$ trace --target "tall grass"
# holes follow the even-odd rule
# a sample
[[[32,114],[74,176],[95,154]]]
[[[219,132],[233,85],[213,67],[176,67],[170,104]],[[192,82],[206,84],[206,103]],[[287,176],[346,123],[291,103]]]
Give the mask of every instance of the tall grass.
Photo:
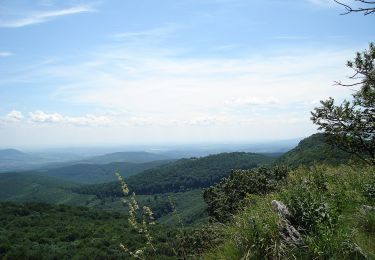
[[[228,224],[223,229],[226,235],[225,241],[219,246],[211,248],[204,256],[205,259],[375,259],[375,210],[372,208],[375,204],[373,189],[375,180],[375,167],[341,165],[336,167],[321,165],[296,169],[290,173],[285,184],[280,190],[268,195],[256,195],[248,194],[244,209]],[[286,205],[292,215],[290,222],[301,234],[303,241],[301,245],[290,243],[281,238],[280,233],[281,218],[270,208],[272,199],[280,200]],[[367,210],[363,209],[364,205],[368,205]]]

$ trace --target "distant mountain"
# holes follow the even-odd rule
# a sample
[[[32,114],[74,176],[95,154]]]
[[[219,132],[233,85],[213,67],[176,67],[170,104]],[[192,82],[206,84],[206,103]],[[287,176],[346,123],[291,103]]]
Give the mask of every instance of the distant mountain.
[[[298,146],[286,153],[281,156],[275,163],[282,164],[291,166],[306,165],[312,165],[315,163],[320,163],[331,164],[335,165],[347,162],[351,159],[354,159],[353,156],[339,149],[327,144],[324,134],[317,133],[299,142]]]
[[[271,164],[276,158],[259,154],[239,152],[237,153],[225,153],[198,158],[182,159],[154,168],[147,170],[126,179],[130,189],[138,194],[151,194],[173,192],[179,192],[208,187],[229,175],[232,169],[250,169],[262,165]],[[114,182],[106,184],[87,186],[80,189],[78,192],[89,194],[95,194],[99,196],[121,196],[118,182]]]
[[[42,158],[26,153],[20,151],[15,149],[3,149],[5,150],[0,150],[0,172],[22,170],[34,167],[39,164],[46,163],[46,161]]]
[[[142,163],[118,162],[111,163],[107,164],[76,164],[57,168],[49,169],[43,171],[43,175],[45,175],[62,179],[68,181],[85,184],[93,184],[102,183],[116,181],[115,172],[119,172],[123,177],[128,177],[134,175],[143,171],[149,169],[171,162],[171,160],[166,160],[164,161],[158,161]]]
[[[155,161],[162,160],[166,160],[173,159],[173,157],[171,157],[164,155],[140,151],[138,152],[119,152],[102,155],[93,157],[80,161],[82,163],[83,163],[106,164],[114,162],[121,162],[142,163]]]
[[[15,149],[2,149],[4,150],[0,150],[0,162],[2,161],[6,161],[15,160],[20,161],[31,160],[36,159],[36,157],[20,151]]]

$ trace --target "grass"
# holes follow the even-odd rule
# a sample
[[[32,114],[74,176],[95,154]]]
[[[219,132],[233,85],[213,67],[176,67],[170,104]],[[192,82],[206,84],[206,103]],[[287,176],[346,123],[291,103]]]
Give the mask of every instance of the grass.
[[[372,167],[343,165],[339,166],[329,166],[321,165],[310,167],[300,167],[289,174],[287,183],[279,192],[262,196],[248,195],[245,208],[227,225],[223,227],[223,231],[226,235],[222,244],[209,250],[203,255],[203,259],[258,259],[262,258],[277,259],[287,259],[291,258],[304,259],[364,259],[363,252],[371,259],[375,259],[375,211],[366,212],[362,210],[363,205],[374,206],[375,202],[372,189],[375,179],[375,169]],[[291,222],[302,234],[304,246],[298,246],[287,243],[280,238],[278,224],[281,220],[271,208],[272,199],[280,200],[285,204],[293,215]]]

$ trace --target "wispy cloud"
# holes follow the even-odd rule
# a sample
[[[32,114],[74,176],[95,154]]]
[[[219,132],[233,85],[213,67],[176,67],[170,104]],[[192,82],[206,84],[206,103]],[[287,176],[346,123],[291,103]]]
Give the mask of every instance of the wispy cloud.
[[[234,98],[225,102],[226,105],[233,107],[241,107],[258,106],[262,106],[275,105],[280,103],[280,102],[277,98],[273,97],[257,98],[259,97],[249,97],[243,98],[245,97],[241,97],[237,98]]]
[[[40,12],[36,12],[29,14],[25,14],[25,16],[21,18],[12,19],[8,20],[0,20],[0,27],[11,28],[15,28],[27,26],[46,22],[58,17],[82,13],[92,12],[96,10],[92,6],[88,5],[79,5],[73,7],[57,10],[53,10]]]
[[[340,7],[339,3],[338,5],[334,0],[306,0],[310,3],[318,6],[325,7]],[[340,0],[340,2],[344,3],[348,3],[353,2],[355,1],[349,0]]]
[[[15,55],[14,54],[10,52],[0,52],[0,57],[7,57]]]
[[[24,117],[22,113],[22,112],[16,110],[12,110],[12,111],[8,113],[5,117],[5,121],[10,122],[17,122],[21,121]]]
[[[334,80],[342,77],[346,71],[344,63],[352,54],[351,50],[305,50],[286,52],[264,56],[247,56],[236,59],[232,58],[189,58],[171,55],[165,55],[162,49],[142,50],[112,47],[97,53],[91,60],[80,63],[43,68],[43,73],[56,78],[55,82],[62,80],[58,85],[62,86],[53,94],[55,99],[76,104],[108,109],[119,109],[127,111],[127,115],[119,115],[114,121],[122,125],[185,126],[232,125],[245,124],[250,125],[255,123],[247,118],[264,118],[259,122],[274,122],[287,119],[292,111],[298,111],[297,118],[305,117],[308,122],[312,99],[318,99],[328,96],[345,95],[349,92],[331,86]]]
[[[281,35],[277,36],[271,37],[276,40],[307,40],[311,39],[311,37],[305,36],[301,36],[285,35]]]
[[[148,30],[139,31],[127,32],[118,33],[111,35],[115,38],[120,39],[134,38],[145,37],[158,37],[167,35],[172,33],[176,31],[181,27],[177,25],[166,25],[168,26],[164,26],[155,28]]]
[[[34,123],[43,124],[65,124],[77,126],[104,126],[109,125],[112,121],[111,117],[105,116],[101,116],[90,114],[83,116],[74,117],[72,116],[64,116],[58,113],[47,113],[38,109],[37,111],[29,113],[29,120]]]

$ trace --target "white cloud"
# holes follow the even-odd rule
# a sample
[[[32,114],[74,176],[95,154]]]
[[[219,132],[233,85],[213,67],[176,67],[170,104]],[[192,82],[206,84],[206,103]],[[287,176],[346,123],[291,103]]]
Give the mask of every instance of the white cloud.
[[[105,126],[115,123],[110,117],[106,116],[100,116],[89,114],[89,115],[78,117],[65,117],[64,120],[65,118],[64,122],[70,124],[77,126]]]
[[[6,52],[2,51],[4,52],[0,52],[0,57],[7,57],[15,55],[14,54],[10,52]]]
[[[174,32],[180,28],[180,26],[170,24],[170,25],[154,28],[149,30],[139,31],[129,32],[125,32],[113,34],[113,37],[120,39],[134,38],[145,37],[159,37],[164,36],[170,34]]]
[[[80,6],[76,6],[68,8],[57,10],[53,10],[40,12],[36,12],[32,14],[28,14],[24,17],[10,20],[0,20],[0,27],[16,28],[30,25],[35,24],[46,22],[53,19],[58,17],[76,14],[80,13],[93,12],[94,10],[91,6],[87,5],[78,5]]]
[[[64,116],[58,113],[46,113],[42,111],[38,110],[39,111],[31,112],[29,114],[29,118],[31,122],[36,123],[51,123],[68,125],[79,126],[104,126],[109,125],[114,122],[110,117],[106,116],[101,116],[90,114],[83,116],[76,116],[78,117],[70,116]]]
[[[156,55],[145,57],[135,52],[131,53],[115,49],[107,52],[103,52],[95,58],[94,66],[81,63],[47,68],[44,72],[69,81],[55,93],[55,98],[78,104],[86,104],[101,108],[123,110],[136,117],[145,119],[149,122],[149,118],[157,118],[156,122],[165,122],[167,118],[172,121],[189,121],[201,116],[224,114],[229,112],[224,109],[229,106],[235,107],[248,106],[268,106],[283,105],[292,110],[295,104],[310,103],[312,99],[320,99],[327,96],[347,95],[348,91],[338,87],[332,86],[332,82],[343,77],[346,73],[345,62],[355,52],[349,51],[313,51],[305,50],[300,53],[281,54],[265,57],[247,57],[240,59],[198,59],[176,58],[166,55],[159,56],[159,51],[155,50]],[[244,111],[244,116],[249,116],[248,111]],[[304,112],[309,118],[308,108]]]
[[[279,104],[280,102],[277,98],[271,97],[260,98],[258,97],[238,97],[240,98],[236,98],[226,101],[225,103],[226,105],[234,107],[253,106],[265,106]]]
[[[12,111],[8,113],[5,117],[5,121],[8,122],[17,122],[21,121],[24,117],[22,113],[21,112],[16,110],[12,110]]]
[[[308,0],[308,2],[309,2],[316,5],[323,6],[329,6],[335,3],[334,2],[333,0]]]
[[[273,39],[278,40],[307,40],[311,39],[311,37],[305,36],[288,35],[280,35],[278,36],[274,36]]]
[[[39,111],[31,112],[29,114],[30,119],[32,122],[39,123],[59,123],[63,121],[63,116],[57,113],[46,113],[42,111],[38,110]]]
[[[254,56],[244,55],[240,58],[187,58],[183,55],[174,55],[175,50],[167,51],[153,47],[132,48],[125,44],[123,46],[115,45],[104,47],[82,61],[63,64],[52,63],[41,67],[32,74],[27,75],[28,80],[37,82],[42,77],[58,86],[50,97],[79,108],[83,106],[92,108],[91,116],[63,116],[64,110],[54,114],[36,110],[29,118],[35,124],[46,129],[54,127],[61,132],[76,126],[87,126],[78,128],[97,129],[93,126],[107,126],[94,131],[106,135],[105,140],[113,139],[138,141],[161,140],[200,140],[206,138],[221,140],[269,137],[276,138],[291,138],[313,132],[314,127],[310,121],[310,112],[315,104],[310,101],[323,99],[328,96],[347,96],[350,90],[331,85],[334,80],[341,79],[348,75],[344,62],[353,56],[354,50],[309,49],[293,50]]]

